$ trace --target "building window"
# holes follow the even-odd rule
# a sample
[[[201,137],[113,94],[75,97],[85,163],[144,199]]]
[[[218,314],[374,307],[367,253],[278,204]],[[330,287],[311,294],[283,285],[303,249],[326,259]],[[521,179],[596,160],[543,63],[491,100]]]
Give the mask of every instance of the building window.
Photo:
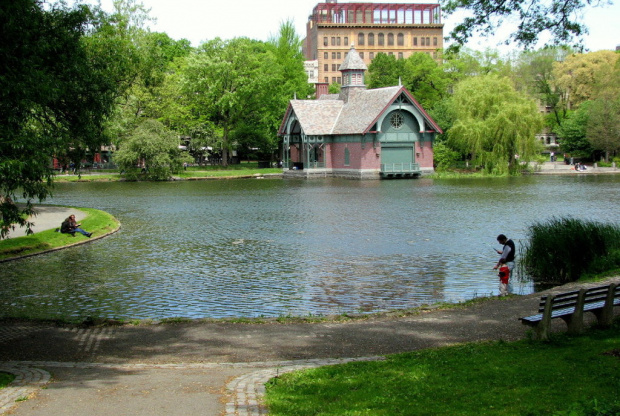
[[[426,37],[426,44],[427,46],[431,46],[430,39],[430,37]]]
[[[337,59],[340,60],[341,58],[341,52],[337,52]]]
[[[402,59],[404,58],[403,53],[404,52],[399,52],[398,55],[398,59]]]
[[[324,46],[328,46],[328,37],[324,37]]]
[[[325,83],[329,83],[329,77],[324,77],[324,81]]]
[[[338,37],[336,39],[336,46],[341,46],[341,39],[342,38]]]
[[[329,57],[329,56],[328,52],[324,52],[324,59],[326,59],[326,61]]]
[[[374,46],[375,44],[375,37],[374,33],[369,33],[368,38],[368,45],[370,46]]]
[[[327,72],[329,71],[329,64],[324,64],[324,71]]]
[[[438,39],[439,38],[435,37],[433,39],[433,46],[438,46]]]
[[[378,36],[378,46],[384,46],[385,44],[385,37],[383,33],[379,33]]]
[[[335,37],[331,37],[331,46],[336,46],[336,39]]]
[[[332,52],[332,59],[336,59],[336,52]]]
[[[388,36],[388,46],[394,46],[394,37],[393,33],[389,33]]]
[[[337,81],[335,81],[339,84],[341,84],[342,80],[342,78],[341,77],[337,77]]]
[[[403,126],[404,122],[404,118],[402,114],[400,112],[396,112],[391,115],[390,122],[391,126],[395,129],[399,129]]]
[[[365,37],[364,33],[359,33],[358,36],[358,44],[359,46],[363,46],[365,44],[364,39],[365,41]]]
[[[347,36],[345,36],[344,39],[344,46],[349,46],[349,40]]]
[[[369,59],[372,60],[373,60],[375,55],[374,52],[370,52],[369,55]]]
[[[344,165],[346,166],[350,166],[350,152],[347,146],[344,151]]]
[[[397,45],[400,46],[404,46],[404,35],[403,33],[399,33],[397,36]]]
[[[421,39],[421,46],[425,46],[425,38],[423,37],[419,38]]]
[[[338,70],[337,65],[338,64],[332,64],[332,71],[335,72]]]
[[[413,37],[413,46],[417,46],[418,44],[418,39],[417,37]]]
[[[361,59],[364,59],[364,52],[360,52],[359,54]]]

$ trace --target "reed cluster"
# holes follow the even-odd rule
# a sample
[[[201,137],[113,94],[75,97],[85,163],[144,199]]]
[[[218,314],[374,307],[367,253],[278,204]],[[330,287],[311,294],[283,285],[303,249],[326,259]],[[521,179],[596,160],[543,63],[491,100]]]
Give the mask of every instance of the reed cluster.
[[[552,284],[562,284],[575,281],[585,274],[596,274],[620,268],[620,225],[565,217],[555,218],[532,224],[528,230],[528,239],[523,250],[522,260],[525,270],[537,283]]]

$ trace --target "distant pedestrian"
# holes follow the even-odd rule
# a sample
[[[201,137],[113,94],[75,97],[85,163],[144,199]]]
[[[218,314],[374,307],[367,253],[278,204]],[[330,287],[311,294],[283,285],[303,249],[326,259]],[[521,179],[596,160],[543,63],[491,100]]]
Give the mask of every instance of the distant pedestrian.
[[[81,224],[77,224],[75,219],[75,215],[72,214],[64,220],[61,225],[60,232],[63,233],[68,233],[75,237],[75,233],[78,232],[90,238],[92,234],[80,228]]]

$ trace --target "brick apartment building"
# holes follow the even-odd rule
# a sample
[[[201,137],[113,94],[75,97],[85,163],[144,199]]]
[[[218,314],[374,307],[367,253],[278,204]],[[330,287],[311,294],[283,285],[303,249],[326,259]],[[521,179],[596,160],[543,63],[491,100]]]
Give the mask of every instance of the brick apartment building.
[[[443,25],[441,21],[441,10],[439,4],[389,3],[339,3],[335,0],[329,0],[325,3],[318,3],[314,8],[307,23],[307,33],[304,42],[304,49],[310,81],[317,84],[317,91],[325,93],[329,84],[336,83],[343,84],[339,67],[353,44],[367,66],[379,52],[405,59],[415,52],[424,52],[436,58],[438,49],[443,49]]]

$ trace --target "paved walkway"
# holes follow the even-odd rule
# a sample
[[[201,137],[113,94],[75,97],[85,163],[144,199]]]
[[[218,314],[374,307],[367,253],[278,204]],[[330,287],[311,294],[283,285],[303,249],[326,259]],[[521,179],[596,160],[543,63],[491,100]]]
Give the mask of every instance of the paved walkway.
[[[82,220],[86,215],[85,212],[75,209],[70,208],[53,206],[37,205],[36,208],[37,215],[30,216],[28,220],[34,223],[32,230],[34,233],[51,229],[60,228],[61,224],[69,215],[74,214],[78,222]],[[14,237],[24,236],[26,231],[26,227],[16,227],[15,230],[9,232],[9,236]]]
[[[537,170],[534,172],[537,174],[571,174],[575,175],[588,174],[616,174],[620,173],[620,169],[613,167],[597,167],[590,165],[587,166],[587,170],[583,171],[575,171],[573,165],[567,165],[562,161],[558,161],[554,162],[546,162],[538,166]]]
[[[222,322],[132,326],[83,327],[58,325],[51,323],[11,321],[0,323],[0,371],[8,371],[19,375],[18,383],[0,392],[0,413],[12,407],[10,414],[25,416],[48,414],[79,415],[236,415],[253,416],[267,414],[260,403],[265,381],[286,371],[355,360],[376,360],[387,354],[473,341],[502,339],[508,341],[524,338],[528,331],[517,319],[536,310],[540,294],[484,301],[465,307],[421,310],[417,315],[402,317],[382,317],[344,323],[329,322],[310,324],[239,324]],[[555,319],[553,331],[565,331],[565,324]],[[620,283],[620,276],[609,280]],[[569,290],[572,286],[552,291]],[[47,389],[39,388],[47,382]]]

